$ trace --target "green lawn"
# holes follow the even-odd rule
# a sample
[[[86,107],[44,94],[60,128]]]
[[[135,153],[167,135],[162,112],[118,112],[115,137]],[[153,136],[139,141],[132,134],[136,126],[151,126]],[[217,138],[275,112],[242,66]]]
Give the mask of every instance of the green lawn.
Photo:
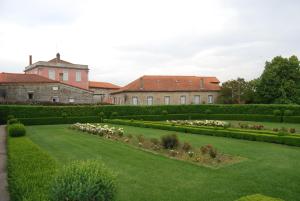
[[[161,156],[142,151],[119,142],[109,140],[68,129],[66,125],[55,125],[51,126],[32,126],[28,127],[28,135],[30,139],[41,147],[58,161],[58,164],[63,164],[74,159],[100,159],[104,161],[106,165],[118,173],[118,190],[117,201],[232,201],[246,195],[255,194],[263,194],[269,196],[281,198],[287,201],[295,201],[300,200],[300,148],[268,143],[241,140],[226,138],[178,133],[180,140],[189,142],[194,146],[200,146],[206,144],[212,144],[222,152],[247,158],[248,159],[243,162],[218,169],[214,169],[203,167],[180,161],[174,160]],[[120,126],[125,129],[125,133],[135,135],[142,134],[149,137],[159,137],[164,134],[175,132],[126,126]]]
[[[279,129],[283,127],[288,129],[289,128],[294,128],[296,129],[296,133],[300,133],[300,124],[290,123],[284,123],[268,122],[262,122],[240,121],[234,121],[226,120],[224,121],[230,122],[233,127],[238,127],[239,129],[239,123],[247,123],[252,125],[256,124],[260,124],[265,126],[263,127],[268,130],[272,130],[273,128],[277,128]]]

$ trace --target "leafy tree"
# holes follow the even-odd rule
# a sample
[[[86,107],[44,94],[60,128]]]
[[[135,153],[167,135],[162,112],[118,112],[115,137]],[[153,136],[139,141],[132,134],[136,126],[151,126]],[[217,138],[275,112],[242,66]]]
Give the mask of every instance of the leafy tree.
[[[256,92],[255,94],[257,80],[253,80],[248,82],[243,78],[238,78],[235,80],[230,80],[223,83],[221,89],[219,100],[220,103],[230,104],[243,103],[254,103],[256,100]]]
[[[291,104],[292,103],[300,103],[300,64],[298,59],[296,56],[292,56],[289,58],[284,58],[280,56],[276,56],[271,62],[266,62],[264,71],[259,80],[257,86],[257,94],[260,102],[263,103]]]

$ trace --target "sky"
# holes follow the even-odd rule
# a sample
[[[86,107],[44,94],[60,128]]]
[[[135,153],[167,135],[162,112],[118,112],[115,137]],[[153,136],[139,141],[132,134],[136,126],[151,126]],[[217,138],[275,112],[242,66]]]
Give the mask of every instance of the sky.
[[[111,82],[122,86],[134,80],[143,75],[179,75],[216,76],[222,82],[239,77],[249,80],[259,77],[263,71],[265,62],[279,55],[286,57],[293,55],[300,56],[300,0],[150,0],[16,0],[0,0],[0,72],[22,72],[28,64],[28,56],[32,54],[33,62],[50,60],[59,52],[62,59],[73,63],[89,65],[90,70],[89,75],[90,80]]]

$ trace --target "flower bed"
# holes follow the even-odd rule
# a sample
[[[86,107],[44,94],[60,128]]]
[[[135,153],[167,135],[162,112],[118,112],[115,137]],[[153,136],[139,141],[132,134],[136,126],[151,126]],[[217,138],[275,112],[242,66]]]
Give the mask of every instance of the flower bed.
[[[153,138],[147,138],[142,135],[133,136],[130,134],[125,135],[123,128],[110,127],[107,125],[95,124],[91,124],[87,123],[85,124],[77,123],[70,126],[70,128],[110,139],[114,140],[134,146],[143,149],[143,150],[161,154],[168,157],[193,163],[200,165],[217,168],[221,167],[225,165],[235,163],[241,161],[242,157],[235,157],[230,155],[224,154],[220,152],[211,145],[205,145],[199,148],[195,148],[187,142],[181,143],[178,138],[176,134],[163,136],[161,139]]]
[[[167,119],[167,123],[171,123],[173,125],[180,125],[197,126],[207,126],[218,127],[222,127],[226,128],[230,126],[230,123],[224,121],[214,120],[174,120],[168,121]]]

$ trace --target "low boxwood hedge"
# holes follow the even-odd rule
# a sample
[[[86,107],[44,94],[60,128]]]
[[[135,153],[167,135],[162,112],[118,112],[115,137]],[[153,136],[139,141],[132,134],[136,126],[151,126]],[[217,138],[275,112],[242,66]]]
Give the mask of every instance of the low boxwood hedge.
[[[7,129],[9,136],[14,137],[18,137],[25,136],[26,132],[26,129],[24,125],[20,123],[13,123],[15,124],[11,124],[7,126]]]
[[[71,124],[79,122],[82,123],[98,123],[102,121],[102,118],[98,116],[84,116],[82,117],[55,117],[37,118],[20,118],[19,120],[25,125],[44,125],[61,124]]]
[[[253,194],[255,195],[251,195],[243,197],[235,201],[285,201],[283,200],[278,198],[274,198],[272,197],[266,196],[259,194]]]
[[[118,124],[133,126],[159,129],[166,130],[181,132],[213,136],[226,137],[241,139],[247,140],[258,141],[269,142],[273,143],[290,145],[295,146],[300,146],[300,137],[294,135],[282,136],[271,134],[256,133],[255,131],[251,132],[247,132],[235,131],[224,129],[199,128],[186,126],[168,125],[162,123],[148,122],[121,120],[114,120],[108,119],[103,121],[107,123]]]

